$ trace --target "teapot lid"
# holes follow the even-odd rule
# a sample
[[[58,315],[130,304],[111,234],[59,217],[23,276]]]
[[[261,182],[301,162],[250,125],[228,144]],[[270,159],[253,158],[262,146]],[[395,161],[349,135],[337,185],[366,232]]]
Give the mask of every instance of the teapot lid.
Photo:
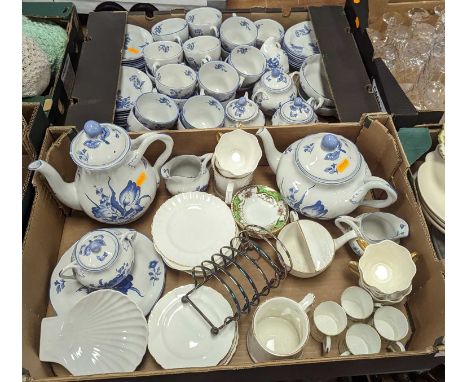
[[[362,160],[362,156],[355,145],[350,141],[342,136],[328,133],[320,133],[310,135],[302,139],[297,146],[295,152],[295,161],[300,170],[309,178],[319,183],[338,184],[346,182],[354,176],[361,167]]]
[[[92,170],[98,170],[111,168],[123,159],[130,149],[131,145],[131,140],[126,131],[122,127],[107,123],[100,123],[90,120],[85,123],[84,128],[72,141],[70,149],[70,154],[74,162],[81,167]]]
[[[306,102],[300,97],[296,97],[294,100],[288,101],[282,104],[280,108],[280,113],[283,118],[287,121],[293,124],[303,123],[307,123],[313,120],[315,116],[315,113],[311,105]]]
[[[290,76],[277,68],[273,68],[271,71],[267,71],[262,77],[261,81],[265,86],[274,92],[278,92],[283,91],[287,89],[291,86],[292,80]]]
[[[226,113],[227,117],[234,121],[245,122],[250,120],[256,117],[258,113],[258,106],[252,101],[247,98],[247,96],[243,96],[238,99],[229,102],[226,107]]]
[[[120,251],[120,244],[118,239],[112,231],[104,229],[99,229],[90,232],[83,236],[76,244],[74,250],[74,256],[76,261],[83,269],[91,271],[100,271],[105,269],[111,265],[116,259]]]

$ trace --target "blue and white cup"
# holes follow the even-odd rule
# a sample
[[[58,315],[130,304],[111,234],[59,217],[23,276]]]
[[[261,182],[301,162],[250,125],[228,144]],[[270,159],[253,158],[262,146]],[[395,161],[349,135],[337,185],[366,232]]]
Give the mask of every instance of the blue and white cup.
[[[225,20],[222,24],[220,30],[220,39],[225,50],[229,52],[239,45],[255,45],[258,33],[256,25],[250,20],[244,17],[238,17],[234,12],[233,16]]]
[[[187,13],[185,18],[188,24],[189,28],[189,32],[192,37],[206,35],[212,35],[219,38],[219,30],[222,20],[222,13],[217,9],[209,7],[201,7],[199,8],[193,9],[188,12]]]
[[[154,41],[175,41],[181,45],[189,38],[189,32],[187,23],[184,19],[180,18],[169,18],[155,24],[151,29],[151,33],[153,37]]]
[[[236,70],[230,64],[220,61],[212,61],[202,65],[198,73],[198,77],[200,89],[203,89],[205,94],[213,97],[219,101],[223,102],[233,97],[241,84],[239,76]]]
[[[195,71],[187,65],[181,64],[168,64],[159,68],[154,75],[156,87],[157,91],[170,97],[179,99],[187,97],[194,93],[197,83],[197,75]]]
[[[219,39],[215,37],[211,36],[197,36],[186,41],[183,45],[183,49],[187,63],[193,68],[197,70],[204,64],[210,61],[215,61],[219,60],[221,53],[221,44]]]
[[[246,88],[252,85],[259,80],[266,70],[266,59],[262,52],[253,46],[243,45],[237,47],[232,50],[227,60],[227,61],[238,73],[242,84],[241,87]]]
[[[159,42],[154,42],[146,46],[143,50],[144,59],[147,66],[150,69],[151,73],[155,73],[158,68],[165,65],[172,63],[182,63],[184,58],[183,51],[181,45],[175,42],[169,41],[157,41]]]
[[[198,95],[190,98],[183,106],[178,125],[177,126],[179,130],[188,129],[195,129],[218,128],[223,127],[225,115],[223,107],[220,102],[212,97],[205,95]]]
[[[134,110],[135,116],[143,125],[152,130],[165,129],[169,129],[175,125],[179,115],[179,111],[177,106],[171,98],[165,95],[151,92],[140,95],[136,101]]]

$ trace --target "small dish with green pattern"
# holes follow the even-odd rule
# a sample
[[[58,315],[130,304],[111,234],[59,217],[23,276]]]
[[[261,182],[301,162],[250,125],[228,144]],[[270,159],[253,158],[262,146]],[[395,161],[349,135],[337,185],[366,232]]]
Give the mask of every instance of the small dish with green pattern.
[[[248,225],[254,225],[262,227],[273,234],[277,233],[288,223],[289,213],[289,208],[278,191],[270,187],[261,185],[249,185],[239,190],[232,199],[231,208],[234,219],[241,229],[245,229]]]

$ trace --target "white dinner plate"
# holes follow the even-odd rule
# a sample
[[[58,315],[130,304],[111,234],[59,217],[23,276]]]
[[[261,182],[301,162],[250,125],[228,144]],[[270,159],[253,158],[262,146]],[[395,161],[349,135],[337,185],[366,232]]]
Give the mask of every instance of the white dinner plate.
[[[207,367],[216,365],[226,358],[233,345],[236,331],[236,326],[233,321],[220,331],[217,335],[213,335],[208,324],[196,310],[188,303],[182,303],[181,298],[195,286],[191,284],[176,288],[169,292],[160,299],[153,309],[148,319],[149,335],[148,349],[158,364],[167,369],[190,367]],[[202,286],[190,295],[191,300],[198,306],[214,325],[218,326],[222,324],[225,318],[233,314],[230,304],[218,291],[206,286]]]
[[[428,160],[422,164],[417,173],[416,181],[422,198],[426,204],[435,215],[439,217],[440,220],[445,221],[445,162],[437,160]]]
[[[230,241],[236,234],[236,224],[230,210],[222,200],[215,196],[202,192],[187,192],[174,196],[161,205],[154,217],[152,225],[152,234],[155,247],[163,253],[165,258],[173,262],[187,267],[191,267],[201,264],[204,260],[208,260],[224,246],[229,245]]]
[[[303,58],[307,57],[311,55],[319,53],[317,41],[312,25],[311,21],[305,21],[297,24],[289,28],[286,32],[284,36],[284,44],[287,50],[296,57]]]
[[[148,314],[163,292],[165,281],[165,266],[163,261],[160,256],[156,252],[152,242],[144,235],[137,232],[134,244],[134,248],[135,258],[134,267],[130,275],[113,289],[127,295],[143,311],[144,315]],[[58,315],[66,313],[79,301],[86,296],[94,291],[84,286],[75,280],[67,279],[62,279],[59,275],[60,270],[72,261],[74,244],[64,254],[59,261],[54,270],[51,277],[49,294],[52,305]]]

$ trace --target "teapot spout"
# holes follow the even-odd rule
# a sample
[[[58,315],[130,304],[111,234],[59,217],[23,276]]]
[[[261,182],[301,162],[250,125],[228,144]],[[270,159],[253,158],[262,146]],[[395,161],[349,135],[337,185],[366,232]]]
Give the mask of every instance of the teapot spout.
[[[56,170],[46,162],[41,160],[37,160],[29,164],[28,169],[32,171],[37,171],[43,175],[46,179],[53,191],[57,198],[64,204],[73,209],[78,210],[82,210],[82,208],[76,190],[75,183],[69,183],[65,182]]]
[[[277,150],[274,143],[271,135],[266,128],[262,127],[256,133],[257,136],[259,136],[263,143],[265,154],[269,165],[273,172],[276,173],[277,169],[282,153]]]

